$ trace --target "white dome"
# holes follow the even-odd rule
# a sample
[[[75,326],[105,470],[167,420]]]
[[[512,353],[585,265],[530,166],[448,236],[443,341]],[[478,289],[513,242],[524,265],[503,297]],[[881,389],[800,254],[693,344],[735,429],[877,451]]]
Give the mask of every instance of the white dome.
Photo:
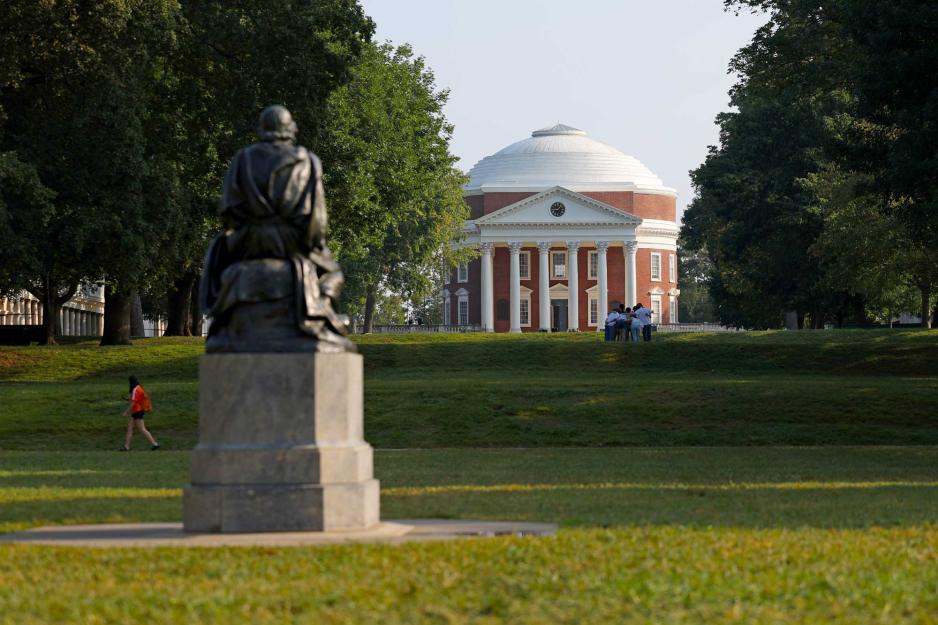
[[[538,191],[557,186],[580,192],[584,191],[627,190],[675,194],[674,190],[664,186],[661,180],[636,158],[625,154],[613,147],[587,137],[584,131],[561,124],[533,131],[531,137],[512,144],[478,162],[469,172],[470,180],[464,189],[468,192],[481,191]]]

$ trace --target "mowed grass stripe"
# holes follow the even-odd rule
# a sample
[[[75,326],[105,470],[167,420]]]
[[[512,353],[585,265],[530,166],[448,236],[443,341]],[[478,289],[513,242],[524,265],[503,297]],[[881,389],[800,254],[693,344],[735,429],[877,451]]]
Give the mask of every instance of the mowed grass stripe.
[[[367,545],[286,549],[82,549],[0,546],[0,623],[146,623],[158,625],[183,622],[278,624],[287,623],[362,624],[513,623],[524,625],[590,623],[930,623],[938,611],[938,530],[931,527],[863,530],[691,529],[683,527],[645,527],[564,531],[552,538],[506,538],[395,546]]]
[[[367,438],[375,447],[526,447],[553,446],[938,444],[938,331],[885,330],[658,335],[651,345],[605,344],[593,333],[553,335],[428,335],[355,337],[365,361],[365,417]],[[126,376],[131,372],[141,376],[155,401],[155,412],[147,419],[166,449],[192,448],[197,438],[197,362],[203,346],[201,339],[145,339],[130,347],[102,348],[89,341],[49,348],[0,348],[0,449],[109,449],[121,444]]]

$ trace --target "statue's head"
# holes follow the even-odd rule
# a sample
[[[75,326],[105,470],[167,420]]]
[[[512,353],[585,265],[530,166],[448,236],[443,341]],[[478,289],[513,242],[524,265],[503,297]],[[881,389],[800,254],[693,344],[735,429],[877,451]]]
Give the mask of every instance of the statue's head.
[[[262,141],[275,141],[280,140],[291,141],[295,140],[297,128],[291,114],[285,107],[278,105],[273,105],[265,108],[260,115],[257,133]]]

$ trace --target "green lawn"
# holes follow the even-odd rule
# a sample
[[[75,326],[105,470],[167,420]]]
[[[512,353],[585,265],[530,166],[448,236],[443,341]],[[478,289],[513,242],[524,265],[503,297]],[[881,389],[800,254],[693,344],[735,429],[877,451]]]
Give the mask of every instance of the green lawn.
[[[366,436],[375,446],[384,518],[433,517],[554,521],[563,527],[556,537],[484,539],[452,543],[272,549],[80,549],[0,545],[0,624],[249,623],[511,624],[586,623],[938,623],[938,331],[835,332],[660,336],[652,345],[605,345],[592,335],[362,337],[357,340],[366,360]],[[55,523],[179,520],[180,490],[188,479],[188,449],[195,442],[198,340],[155,339],[116,349],[81,343],[54,348],[0,348],[0,533]],[[156,410],[148,422],[170,451],[118,454],[126,375],[136,372],[155,396]]]
[[[652,344],[603,344],[596,335],[490,335],[370,336],[357,339],[366,364],[366,430],[369,441],[378,448],[428,447],[751,445],[938,444],[938,331],[902,330],[660,335]],[[147,421],[168,448],[191,448],[196,439],[197,359],[203,347],[200,339],[149,339],[128,347],[102,348],[91,342],[51,348],[0,348],[0,449],[109,449],[120,444],[127,374],[136,372],[154,397],[155,411]]]
[[[299,623],[933,623],[938,610],[938,455],[938,447],[755,448],[492,449],[449,449],[377,452],[376,472],[383,482],[382,504],[385,518],[446,516],[557,521],[565,528],[554,538],[472,540],[458,543],[279,549],[130,549],[102,550],[0,545],[0,623]],[[187,478],[187,453],[0,452],[0,531],[50,523],[179,520],[179,490]]]

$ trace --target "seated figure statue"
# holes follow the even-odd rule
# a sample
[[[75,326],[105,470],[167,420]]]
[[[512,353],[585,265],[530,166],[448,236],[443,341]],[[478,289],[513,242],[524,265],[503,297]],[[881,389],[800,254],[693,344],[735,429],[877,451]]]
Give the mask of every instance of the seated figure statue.
[[[297,128],[288,110],[281,106],[269,106],[261,113],[258,133],[261,140],[236,152],[225,177],[220,212],[226,228],[209,244],[200,285],[200,301],[203,311],[212,318],[206,345],[206,352],[331,352],[356,351],[348,338],[348,318],[336,313],[335,307],[344,279],[326,244],[327,217],[320,160],[303,147],[294,145]]]

